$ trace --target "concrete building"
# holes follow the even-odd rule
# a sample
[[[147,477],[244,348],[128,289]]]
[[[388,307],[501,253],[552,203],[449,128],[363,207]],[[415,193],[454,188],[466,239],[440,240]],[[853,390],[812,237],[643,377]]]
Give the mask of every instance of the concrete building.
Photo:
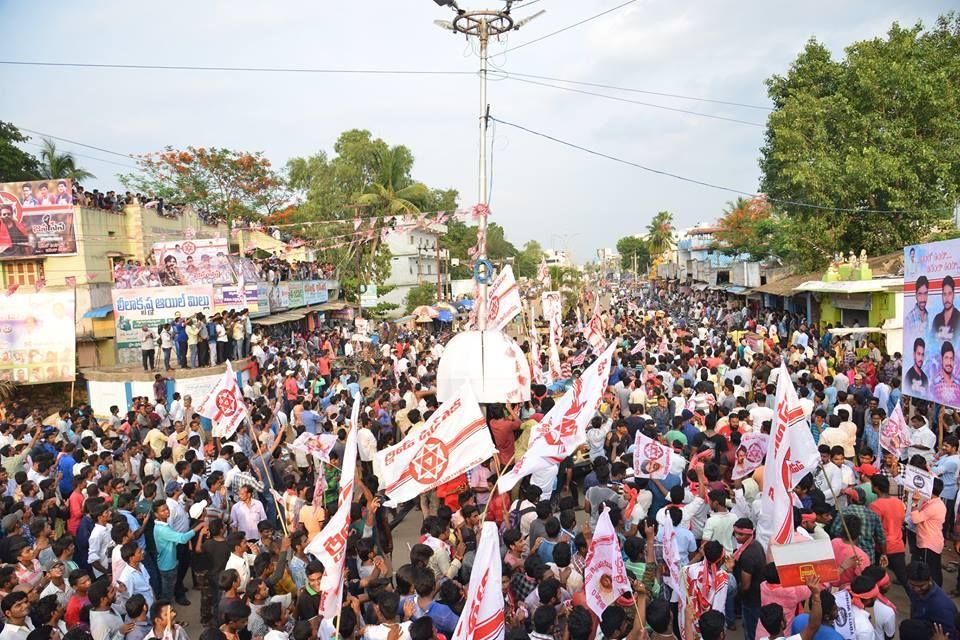
[[[574,266],[572,261],[565,250],[546,249],[543,253],[545,262],[548,267],[554,267],[552,266],[569,268]]]
[[[398,309],[389,314],[397,318],[404,314],[407,294],[413,288],[421,284],[432,284],[440,290],[445,290],[448,286],[449,278],[447,264],[448,252],[439,246],[440,237],[447,233],[447,225],[434,223],[425,229],[417,229],[389,234],[386,241],[392,255],[390,274],[383,285],[395,287],[386,294],[377,298],[377,303],[390,303],[399,305]]]
[[[0,273],[5,289],[15,285],[30,289],[42,280],[46,287],[59,288],[67,287],[67,277],[76,278],[77,365],[84,367],[114,364],[116,356],[113,340],[115,334],[114,323],[111,313],[114,265],[127,260],[145,261],[155,242],[184,239],[192,232],[196,238],[228,237],[225,223],[213,225],[204,222],[189,206],[179,214],[159,215],[155,209],[129,204],[122,212],[74,207],[74,221],[78,253],[67,256],[34,256],[22,259],[0,261]]]

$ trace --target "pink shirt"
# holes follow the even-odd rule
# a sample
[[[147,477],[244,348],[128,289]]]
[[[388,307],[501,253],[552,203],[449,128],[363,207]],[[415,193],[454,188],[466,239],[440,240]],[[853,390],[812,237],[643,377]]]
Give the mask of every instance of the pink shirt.
[[[930,550],[938,554],[942,553],[944,545],[944,540],[942,529],[946,516],[946,506],[940,498],[936,496],[926,502],[918,509],[911,511],[911,518],[916,526],[917,540],[918,547]]]
[[[763,581],[760,586],[761,606],[769,604],[778,604],[782,607],[788,630],[796,614],[798,605],[810,597],[811,593],[807,586],[784,587]],[[769,637],[769,633],[758,620],[755,636],[758,640]]]
[[[870,565],[870,560],[866,553],[856,545],[838,538],[833,538],[831,542],[837,564],[840,565],[855,553],[860,561],[859,566],[855,564],[841,572],[838,580],[830,586],[844,587],[849,584],[855,577],[859,576],[866,567]]]

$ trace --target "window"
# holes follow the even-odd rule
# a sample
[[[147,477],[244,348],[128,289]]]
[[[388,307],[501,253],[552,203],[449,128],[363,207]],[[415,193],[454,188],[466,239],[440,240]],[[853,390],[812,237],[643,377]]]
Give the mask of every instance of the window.
[[[43,261],[16,261],[3,264],[4,287],[8,288],[14,285],[22,286],[29,285],[35,285],[37,281],[44,278]]]

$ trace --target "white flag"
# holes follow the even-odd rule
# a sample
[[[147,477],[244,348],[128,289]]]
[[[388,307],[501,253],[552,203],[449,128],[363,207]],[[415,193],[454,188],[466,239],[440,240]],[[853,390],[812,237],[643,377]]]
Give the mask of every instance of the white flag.
[[[898,458],[903,457],[911,441],[911,431],[906,422],[903,412],[902,405],[898,402],[889,418],[882,426],[880,431],[879,442],[882,448],[892,453]],[[881,452],[874,452],[879,455]]]
[[[516,461],[512,469],[501,475],[499,489],[504,492],[511,490],[521,479],[535,472],[556,466],[586,441],[586,426],[593,417],[602,399],[602,395],[608,384],[612,359],[616,344],[614,341],[601,356],[594,361],[566,393],[543,418],[531,434],[527,452]]]
[[[492,456],[496,449],[480,407],[469,385],[465,385],[459,392],[441,405],[424,424],[410,431],[401,442],[377,453],[385,493],[389,499],[385,506],[393,506],[411,499],[458,476]]]
[[[643,335],[637,342],[635,346],[630,350],[630,355],[635,355],[639,353],[646,348],[646,340]]]
[[[247,408],[230,361],[226,361],[226,369],[220,380],[198,407],[197,414],[210,419],[212,423],[212,436],[223,439],[230,438],[236,431],[239,426],[247,417]]]
[[[551,289],[551,279],[548,267],[543,257],[538,268],[538,279],[543,285],[544,289]]]
[[[674,453],[672,447],[661,444],[644,435],[639,429],[636,434],[633,456],[633,463],[635,476],[641,478],[663,479],[669,474]]]
[[[609,516],[609,506],[605,505],[597,523],[585,563],[584,587],[587,605],[598,617],[602,616],[604,610],[625,592],[629,591],[630,587],[618,539]]]
[[[599,352],[606,343],[602,318],[600,311],[599,294],[595,299],[595,303],[593,313],[585,329],[584,333],[588,343],[592,346],[595,352]]]
[[[521,310],[521,298],[511,265],[506,265],[488,287],[487,302],[487,330],[493,330],[502,331]]]
[[[492,522],[484,522],[472,567],[466,601],[451,640],[502,640],[505,635],[505,606],[501,584],[502,561],[499,551],[499,535],[497,525]]]
[[[764,474],[764,483],[757,537],[762,544],[790,544],[795,534],[791,492],[803,477],[818,465],[819,454],[789,374],[785,364],[781,363],[777,384],[774,423],[768,442]]]
[[[330,433],[313,434],[308,432],[304,432],[297,437],[289,446],[291,450],[302,453],[307,456],[312,456],[321,460],[326,463],[329,463],[329,455],[337,441],[337,435]]]
[[[768,434],[757,432],[744,433],[735,455],[735,463],[730,477],[734,480],[740,479],[752,473],[762,465],[768,448]]]
[[[668,570],[666,575],[663,576],[664,583],[676,592],[680,591],[680,559],[676,532],[671,518],[668,513],[662,527],[661,539],[662,549],[662,555]]]
[[[324,565],[324,573],[321,583],[319,614],[324,617],[333,618],[339,614],[342,601],[342,590],[345,574],[345,556],[350,524],[350,514],[356,469],[357,453],[357,437],[360,396],[358,394],[354,401],[351,426],[346,440],[344,458],[341,468],[340,491],[337,510],[330,518],[322,530],[313,537],[305,548],[306,552],[316,557]]]

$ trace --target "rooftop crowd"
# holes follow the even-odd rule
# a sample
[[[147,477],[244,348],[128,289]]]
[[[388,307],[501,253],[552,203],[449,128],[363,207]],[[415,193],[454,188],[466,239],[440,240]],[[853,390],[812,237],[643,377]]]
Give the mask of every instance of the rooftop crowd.
[[[427,421],[439,407],[434,388],[444,340],[421,331],[374,331],[367,344],[342,331],[326,330],[253,340],[246,321],[235,320],[231,358],[253,355],[254,373],[243,388],[251,419],[227,441],[212,439],[195,410],[202,398],[181,397],[159,379],[151,394],[96,418],[89,406],[67,407],[48,425],[27,400],[0,406],[0,530],[0,640],[142,640],[156,638],[227,640],[362,638],[369,640],[428,640],[452,637],[463,617],[482,519],[497,524],[506,636],[514,640],[720,639],[738,629],[746,638],[837,639],[850,616],[856,640],[957,638],[957,609],[944,582],[943,554],[953,544],[959,460],[956,416],[910,400],[901,392],[899,354],[884,355],[876,345],[822,335],[796,314],[737,306],[714,294],[655,288],[615,293],[602,315],[607,339],[618,343],[606,388],[579,449],[549,471],[525,478],[510,494],[497,491],[498,472],[528,449],[534,429],[572,383],[572,379],[534,386],[528,403],[486,406],[486,420],[498,452],[494,457],[394,510],[384,506],[375,455]],[[840,573],[830,584],[810,577],[804,586],[785,587],[757,531],[764,467],[733,480],[739,446],[747,434],[771,432],[781,362],[785,362],[823,464],[792,489],[797,537],[830,541]],[[305,550],[336,511],[353,397],[361,396],[357,438],[359,465],[350,511],[343,607],[333,619],[318,614],[325,566]],[[605,511],[614,529],[631,587],[598,615],[586,605],[585,569],[595,527]],[[677,453],[664,479],[635,477],[634,446],[637,433],[669,446]],[[880,450],[878,433],[899,402],[910,419],[911,439],[903,453]],[[594,357],[578,358],[588,347],[570,312],[559,351],[574,380]],[[301,433],[337,435],[326,464],[290,446]],[[901,471],[907,463],[935,474],[931,498],[903,489]],[[199,599],[200,628],[178,624],[191,598]],[[393,536],[403,521],[412,521],[420,535],[410,547]],[[680,583],[670,580],[667,557],[679,559]],[[665,554],[663,532],[673,530]],[[896,608],[892,596],[910,604]]]

